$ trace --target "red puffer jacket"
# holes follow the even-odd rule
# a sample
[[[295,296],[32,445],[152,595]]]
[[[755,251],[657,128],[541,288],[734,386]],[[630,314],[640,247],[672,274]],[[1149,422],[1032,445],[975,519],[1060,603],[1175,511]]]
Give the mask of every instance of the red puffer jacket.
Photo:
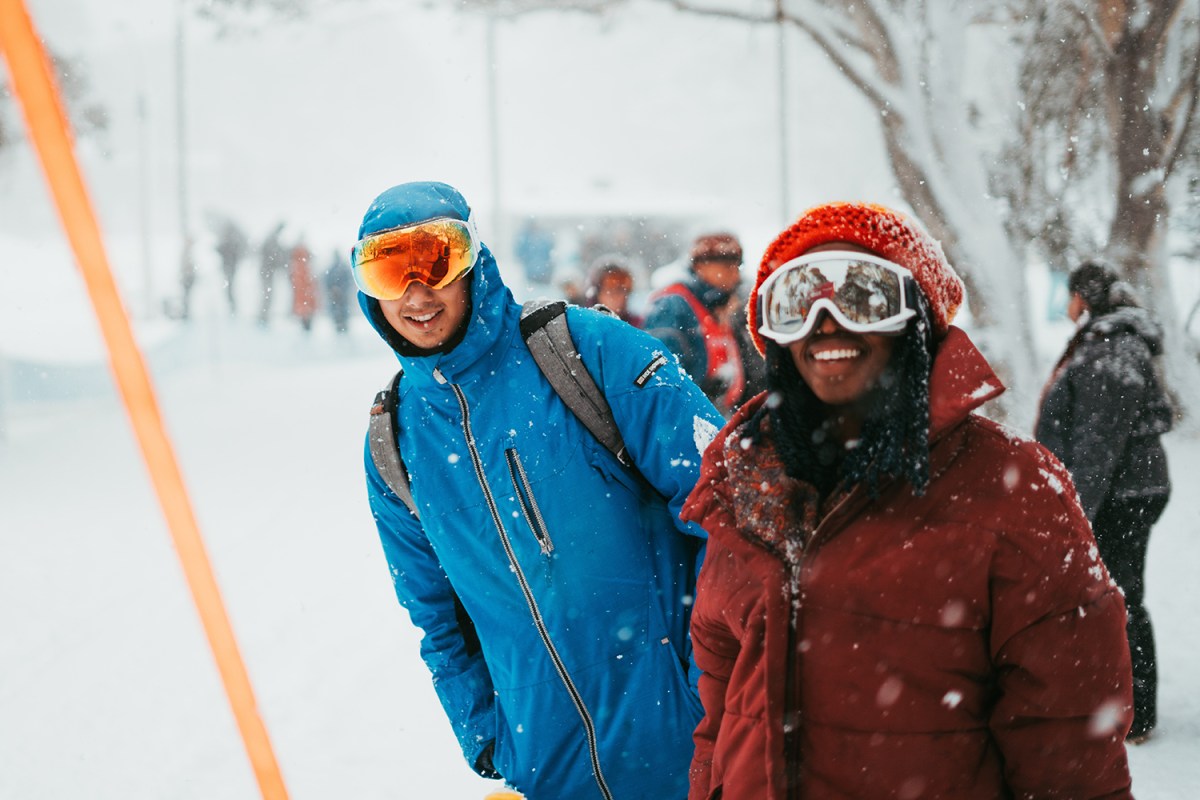
[[[788,477],[770,442],[752,446],[740,430],[763,400],[741,409],[705,454],[701,479],[682,513],[711,533],[691,624],[705,716],[696,732],[690,799],[767,800],[834,798],[1129,798],[1130,780],[1123,740],[1131,719],[1131,679],[1123,600],[1103,567],[1068,474],[1048,451],[970,412],[1003,388],[964,332],[952,327],[933,362],[930,479],[925,496],[915,497],[906,481],[883,483],[876,501],[860,486],[819,513],[813,488]]]

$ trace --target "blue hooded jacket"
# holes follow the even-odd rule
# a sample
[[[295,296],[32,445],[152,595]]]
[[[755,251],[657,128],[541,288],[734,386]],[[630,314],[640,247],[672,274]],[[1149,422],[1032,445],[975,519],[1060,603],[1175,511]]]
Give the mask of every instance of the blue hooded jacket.
[[[420,516],[419,521],[387,487],[366,451],[368,493],[399,600],[425,634],[420,649],[467,760],[483,775],[490,746],[495,771],[530,799],[686,797],[693,730],[702,714],[688,632],[691,599],[703,549],[703,529],[679,520],[681,506],[697,480],[701,454],[723,420],[657,339],[592,309],[569,307],[568,323],[584,366],[605,392],[632,458],[646,481],[639,481],[585,429],[542,376],[519,333],[520,308],[503,282],[491,252],[484,246],[469,279],[472,313],[461,341],[446,353],[415,352],[386,322],[378,301],[359,293],[360,305],[380,335],[396,350],[404,373],[398,388],[397,437]],[[459,193],[442,183],[413,183],[394,187],[378,197],[366,213],[358,237],[440,216],[467,220],[470,210]]]

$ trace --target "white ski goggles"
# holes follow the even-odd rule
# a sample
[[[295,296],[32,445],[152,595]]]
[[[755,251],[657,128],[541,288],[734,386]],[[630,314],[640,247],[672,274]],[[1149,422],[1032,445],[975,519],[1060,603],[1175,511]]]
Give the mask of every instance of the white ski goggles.
[[[784,263],[763,282],[758,292],[759,333],[784,346],[805,338],[811,333],[822,310],[826,310],[841,327],[856,333],[898,334],[916,314],[906,298],[905,280],[912,280],[911,272],[898,264],[869,254],[846,251],[828,251],[808,254]]]

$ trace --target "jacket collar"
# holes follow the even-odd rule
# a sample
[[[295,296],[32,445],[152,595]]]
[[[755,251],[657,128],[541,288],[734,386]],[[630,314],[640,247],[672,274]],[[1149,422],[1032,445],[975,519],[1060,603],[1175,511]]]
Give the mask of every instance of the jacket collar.
[[[941,341],[932,364],[930,386],[930,437],[935,439],[962,421],[973,411],[1004,392],[1005,388],[981,353],[965,332],[951,325],[946,335]]]
[[[1133,333],[1144,340],[1154,356],[1162,352],[1163,328],[1146,310],[1136,306],[1121,306],[1088,322],[1082,332],[1092,338],[1110,337],[1123,332]]]
[[[818,531],[831,530],[841,524],[832,519],[822,520],[818,513],[818,495],[814,487],[789,476],[769,436],[752,448],[745,447],[747,423],[766,402],[766,392],[743,406],[732,418],[714,446],[722,448],[723,471],[729,479],[727,490],[733,518],[742,535],[774,552],[787,563],[798,564],[804,551],[794,537],[798,532],[803,542]],[[1005,389],[976,346],[961,329],[952,326],[941,341],[931,369],[930,392],[931,411],[930,439],[936,441],[957,427],[979,406],[1002,393]],[[868,499],[864,486],[855,486],[847,496],[839,497],[831,514],[841,520],[852,516]],[[931,448],[930,475],[936,475],[955,454]],[[762,486],[771,486],[771,491],[761,491]],[[712,492],[711,484],[701,491]]]
[[[952,325],[939,344],[931,367],[930,384],[930,439],[934,440],[966,418],[971,412],[1003,393],[1005,388],[982,354],[964,331]],[[766,401],[767,394],[763,393],[740,408],[724,429],[729,433],[738,433]]]

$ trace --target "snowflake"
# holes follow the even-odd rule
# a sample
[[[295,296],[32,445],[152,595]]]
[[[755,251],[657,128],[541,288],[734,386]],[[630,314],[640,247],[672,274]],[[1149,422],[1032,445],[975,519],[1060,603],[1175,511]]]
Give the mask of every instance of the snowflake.
[[[698,453],[702,455],[714,439],[719,431],[717,427],[707,420],[699,416],[695,416],[693,423],[693,436],[695,445]]]

